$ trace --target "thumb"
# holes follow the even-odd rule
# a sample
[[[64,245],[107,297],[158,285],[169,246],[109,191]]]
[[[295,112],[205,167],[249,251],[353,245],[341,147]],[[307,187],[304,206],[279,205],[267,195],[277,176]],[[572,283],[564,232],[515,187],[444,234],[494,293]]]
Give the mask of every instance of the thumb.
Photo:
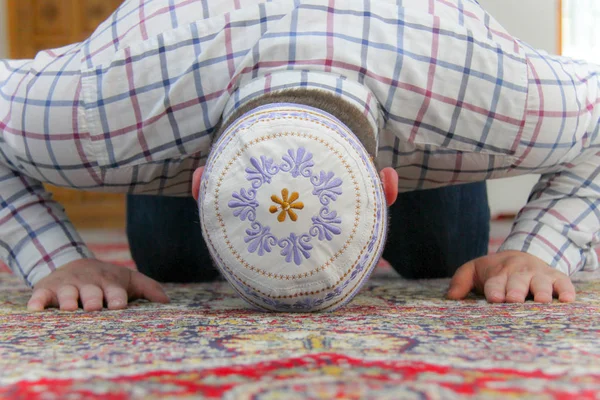
[[[170,301],[169,297],[167,296],[162,287],[158,282],[136,271],[131,271],[131,277],[128,292],[133,294],[135,298],[141,298],[146,299],[152,302],[163,303],[169,303]]]
[[[460,300],[465,298],[475,286],[475,260],[472,260],[461,266],[455,273],[450,283],[449,289],[447,293],[447,298],[454,300]]]

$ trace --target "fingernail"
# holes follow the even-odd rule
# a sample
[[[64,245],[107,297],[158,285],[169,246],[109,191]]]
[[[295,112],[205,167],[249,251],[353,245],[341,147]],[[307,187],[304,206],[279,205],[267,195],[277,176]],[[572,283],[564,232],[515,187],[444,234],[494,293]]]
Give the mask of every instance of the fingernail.
[[[559,300],[562,302],[570,302],[574,301],[574,296],[571,294],[564,294],[559,296]]]
[[[118,308],[122,307],[127,304],[126,303],[120,300],[114,300],[116,301],[112,301],[109,303],[109,307],[114,308]]]

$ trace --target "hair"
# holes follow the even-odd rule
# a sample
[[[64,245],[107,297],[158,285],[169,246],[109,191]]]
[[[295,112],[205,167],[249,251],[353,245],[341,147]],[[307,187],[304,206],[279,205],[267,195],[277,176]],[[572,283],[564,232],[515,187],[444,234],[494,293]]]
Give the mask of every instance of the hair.
[[[316,108],[332,115],[338,119],[349,128],[352,133],[357,136],[369,154],[374,157],[377,150],[376,131],[375,133],[366,116],[356,107],[340,97],[324,91],[316,89],[288,89],[269,93],[259,97],[246,103],[240,107],[225,121],[221,121],[221,125],[217,127],[217,135],[215,135],[214,140],[218,139],[228,126],[244,114],[258,107],[269,104],[276,103],[288,103],[304,105]]]

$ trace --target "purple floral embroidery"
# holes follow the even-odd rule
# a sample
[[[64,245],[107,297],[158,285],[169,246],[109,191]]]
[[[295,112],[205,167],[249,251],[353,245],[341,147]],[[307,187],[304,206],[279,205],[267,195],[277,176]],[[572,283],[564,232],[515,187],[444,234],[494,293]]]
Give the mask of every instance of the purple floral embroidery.
[[[249,296],[269,306],[274,307],[279,307],[279,301],[265,296],[262,296],[251,289],[246,285],[241,282],[237,279],[236,279],[234,275],[228,275],[231,279],[235,280],[239,288],[241,287],[244,292]],[[261,307],[255,307],[261,310]]]
[[[270,227],[263,227],[259,222],[255,222],[251,224],[251,228],[246,230],[247,235],[244,239],[245,243],[249,243],[248,250],[251,254],[257,251],[259,256],[263,256],[267,252],[271,252],[271,248],[277,244],[277,240],[275,236],[270,233]]]
[[[298,148],[295,153],[291,148],[287,152],[288,154],[283,156],[283,162],[280,167],[282,171],[289,172],[295,179],[298,175],[302,175],[304,177],[309,177],[313,171],[309,169],[314,166],[313,155],[309,152],[308,152],[303,148]]]
[[[333,240],[333,235],[339,235],[342,231],[340,227],[334,224],[341,224],[342,222],[341,218],[337,217],[337,211],[329,211],[328,207],[322,207],[318,216],[312,217],[313,225],[310,229],[310,234],[314,237],[318,235],[318,238],[321,242],[325,239],[329,241]]]
[[[341,178],[334,178],[334,173],[332,172],[325,173],[325,172],[321,170],[319,178],[316,175],[311,177],[311,182],[315,188],[312,193],[313,194],[319,196],[320,202],[324,205],[328,205],[331,200],[336,201],[338,196],[342,194],[341,186],[343,182]]]
[[[272,177],[279,172],[279,166],[273,164],[273,159],[268,158],[263,155],[259,160],[253,157],[249,160],[252,165],[252,167],[245,168],[246,174],[247,172],[246,179],[251,181],[253,189],[259,188],[264,183],[270,183]]]
[[[235,199],[228,202],[228,206],[234,210],[233,215],[240,218],[243,221],[245,221],[247,217],[249,221],[255,221],[256,215],[256,208],[260,205],[255,199],[256,194],[256,190],[252,189],[247,191],[242,188],[239,194],[235,191],[231,196]]]
[[[338,287],[331,292],[327,294],[327,296],[323,299],[321,300],[324,302],[329,301],[341,295],[343,290],[351,280],[349,280],[343,285],[345,286]]]
[[[228,205],[233,211],[233,215],[243,221],[251,221],[250,229],[246,229],[244,240],[248,245],[248,251],[262,256],[271,252],[274,247],[278,246],[282,249],[280,253],[288,263],[292,262],[298,266],[306,259],[310,258],[310,251],[314,248],[310,241],[314,237],[321,241],[331,241],[335,235],[340,235],[342,231],[341,226],[342,220],[334,210],[330,210],[328,206],[330,202],[337,200],[338,196],[342,195],[342,186],[343,181],[332,172],[321,171],[318,175],[312,175],[312,168],[315,164],[311,153],[302,147],[297,149],[288,149],[280,164],[274,164],[274,160],[264,155],[250,158],[250,165],[245,169],[247,181],[252,184],[250,189],[241,188],[239,192],[233,192]],[[323,206],[320,210],[318,215],[312,217],[312,225],[308,232],[299,234],[291,233],[288,237],[281,239],[272,234],[269,227],[255,221],[257,217],[257,209],[261,206],[256,199],[258,189],[265,183],[271,183],[273,177],[280,172],[288,172],[295,178],[300,176],[309,179],[314,188],[312,194],[318,197]],[[287,204],[288,200],[292,202],[296,200],[293,193],[289,199],[285,198],[277,203],[282,206],[282,211],[286,207],[300,209],[301,202],[294,208],[295,203]],[[271,213],[279,211],[278,207],[270,207]],[[294,219],[291,213],[289,218]]]
[[[280,254],[286,257],[286,262],[291,263],[292,259],[297,266],[301,265],[303,258],[310,259],[310,251],[313,247],[310,243],[311,237],[307,234],[298,236],[292,232],[289,237],[279,241],[279,246],[283,248]]]

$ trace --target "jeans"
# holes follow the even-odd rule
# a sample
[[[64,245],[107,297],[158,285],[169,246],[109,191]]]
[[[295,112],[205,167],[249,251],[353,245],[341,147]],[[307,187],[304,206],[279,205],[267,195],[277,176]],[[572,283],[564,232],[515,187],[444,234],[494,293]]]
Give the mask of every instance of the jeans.
[[[390,207],[388,237],[383,255],[402,277],[409,279],[449,278],[463,263],[486,254],[488,250],[490,215],[485,182],[462,185],[400,194],[395,204]],[[127,201],[127,233],[133,259],[141,272],[160,282],[202,282],[220,279],[220,274],[213,264],[201,232],[197,205],[192,198],[181,198],[139,195],[129,195]]]

